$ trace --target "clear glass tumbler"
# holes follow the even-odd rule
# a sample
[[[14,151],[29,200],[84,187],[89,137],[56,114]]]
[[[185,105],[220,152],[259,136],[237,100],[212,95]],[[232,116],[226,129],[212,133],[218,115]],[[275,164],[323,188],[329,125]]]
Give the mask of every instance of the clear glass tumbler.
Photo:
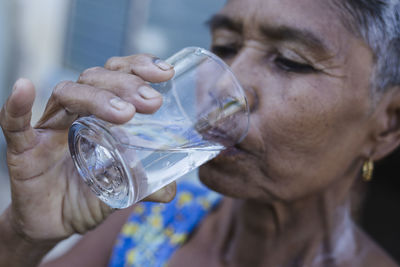
[[[220,151],[241,141],[247,133],[249,122],[249,110],[244,92],[237,80],[227,65],[219,58],[207,50],[196,47],[190,47],[182,50],[165,61],[174,66],[175,74],[171,81],[150,85],[163,95],[163,104],[157,112],[149,115],[137,114],[128,122],[122,125],[111,124],[92,116],[80,118],[73,123],[69,132],[69,146],[72,158],[81,176],[86,183],[100,199],[113,208],[125,208],[137,202],[216,156]]]

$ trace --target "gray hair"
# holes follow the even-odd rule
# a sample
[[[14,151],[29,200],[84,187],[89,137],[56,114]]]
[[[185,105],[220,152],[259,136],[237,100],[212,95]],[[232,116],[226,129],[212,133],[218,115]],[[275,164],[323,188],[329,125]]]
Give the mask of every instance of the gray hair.
[[[390,88],[400,85],[400,0],[335,0],[336,4],[339,4],[340,10],[344,12],[347,21],[352,27],[353,31],[361,37],[367,43],[374,53],[374,71],[371,84],[375,92],[383,92]]]

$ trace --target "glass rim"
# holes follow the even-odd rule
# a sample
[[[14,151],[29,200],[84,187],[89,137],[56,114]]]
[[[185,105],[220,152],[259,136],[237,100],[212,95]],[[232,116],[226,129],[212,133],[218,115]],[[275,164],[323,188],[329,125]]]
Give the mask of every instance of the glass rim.
[[[242,86],[233,72],[229,65],[224,62],[221,58],[212,52],[208,50],[201,47],[194,46],[190,46],[184,48],[179,51],[173,56],[172,57],[176,56],[177,54],[181,54],[185,55],[189,53],[200,53],[206,56],[219,65],[225,70],[229,73],[234,83],[236,88],[235,88],[241,96],[243,96],[245,107],[245,112],[247,119],[247,126],[243,133],[241,137],[236,143],[239,143],[244,139],[248,132],[250,125],[250,110],[245,92]]]

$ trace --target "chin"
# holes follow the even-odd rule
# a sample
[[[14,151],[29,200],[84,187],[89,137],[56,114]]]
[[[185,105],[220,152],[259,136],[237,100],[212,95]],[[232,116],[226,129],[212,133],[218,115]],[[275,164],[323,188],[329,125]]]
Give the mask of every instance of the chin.
[[[226,196],[239,199],[243,199],[266,203],[270,203],[279,199],[280,185],[276,180],[271,179],[268,173],[267,163],[259,156],[253,154],[241,149],[235,148],[225,150],[216,157],[199,168],[199,178],[202,183],[210,189]]]
[[[233,153],[230,151],[223,151],[220,155],[203,165],[199,169],[199,177],[201,182],[209,188],[219,193],[229,197],[245,199],[246,198],[251,198],[258,189],[252,188],[255,184],[252,178],[257,170],[253,167],[257,165],[253,160],[243,153]]]

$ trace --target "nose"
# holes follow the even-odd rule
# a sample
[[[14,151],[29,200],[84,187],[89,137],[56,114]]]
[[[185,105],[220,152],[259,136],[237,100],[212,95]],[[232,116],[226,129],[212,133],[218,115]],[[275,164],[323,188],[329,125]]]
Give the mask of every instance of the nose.
[[[247,99],[247,101],[249,108],[250,113],[254,112],[257,109],[258,105],[258,97],[257,97],[255,89],[252,87],[251,87],[248,86],[243,88],[244,91]]]
[[[236,78],[241,85],[245,93],[247,100],[250,112],[252,112],[256,110],[258,106],[257,85],[257,79],[255,71],[254,72],[257,60],[256,55],[254,55],[250,52],[243,49],[233,60],[229,62],[230,67]]]
[[[194,128],[204,136],[225,146],[231,146],[241,141],[247,133],[249,121],[248,115],[249,111],[248,103],[245,97],[245,93],[240,84],[229,68],[226,68],[225,64],[219,61],[219,63],[211,62],[208,64],[204,63],[201,75],[202,81],[199,93],[198,103],[200,108],[198,115],[199,118]]]
[[[240,86],[243,90],[244,96],[246,97],[247,101],[247,105],[249,109],[250,112],[255,111],[258,105],[258,99],[254,87],[247,85],[248,86],[243,86],[243,85],[236,76],[236,78]],[[224,74],[218,81],[216,87],[217,91],[219,95],[228,95],[233,93],[229,90],[232,90],[232,75]]]

